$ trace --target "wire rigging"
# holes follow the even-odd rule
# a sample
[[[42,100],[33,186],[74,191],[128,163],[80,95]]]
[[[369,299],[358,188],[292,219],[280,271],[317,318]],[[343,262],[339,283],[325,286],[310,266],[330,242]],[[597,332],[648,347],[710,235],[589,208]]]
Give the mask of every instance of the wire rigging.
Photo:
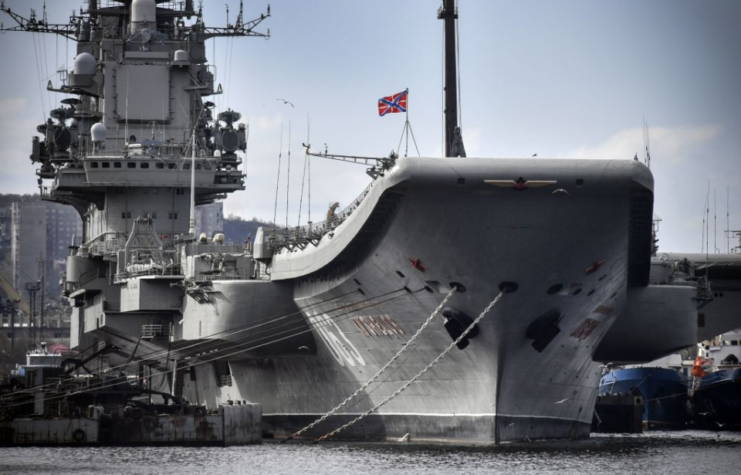
[[[34,46],[34,51],[36,67],[37,71],[38,87],[40,99],[40,104],[42,112],[42,121],[45,122],[47,117],[45,104],[43,92],[41,83],[42,79],[41,69],[39,63],[39,55],[37,46],[36,41],[36,33],[32,33],[33,42]]]
[[[281,123],[281,128],[280,139],[278,167],[277,175],[276,188],[274,208],[273,229],[275,230],[277,225],[277,206],[278,202],[279,188],[281,169],[282,155],[283,125]]]
[[[308,147],[305,153],[301,188],[300,199],[298,215],[297,226],[300,226],[301,222],[302,207],[304,194],[304,187],[306,179],[307,167],[308,157],[309,159],[308,151]],[[307,144],[310,144],[310,119],[307,114]]]
[[[304,330],[261,343],[251,347],[225,354],[220,354],[213,358],[200,361],[187,365],[190,367],[195,367],[210,363],[217,360],[221,360],[256,349],[304,334],[323,327],[340,320],[340,318],[353,314],[360,310],[365,310],[379,306],[413,294],[404,290],[403,288],[383,295],[404,291],[404,293],[379,302],[373,303],[364,307],[358,308],[358,303],[346,305],[345,308],[349,307],[348,311],[342,314],[331,317],[314,322],[310,322]],[[92,386],[73,392],[45,398],[45,401],[60,399],[75,395],[111,387],[118,385],[120,381],[108,382],[101,385]],[[26,404],[33,404],[33,401],[29,401],[6,405],[4,407],[14,407]],[[164,376],[177,370],[174,368],[169,370],[157,373]],[[248,342],[229,348],[232,349],[254,342]],[[144,377],[138,376],[131,381],[141,381]],[[287,332],[280,332],[269,336],[276,337]],[[262,338],[255,341],[265,340]],[[415,292],[423,291],[422,289]],[[364,300],[372,300],[373,298]]]
[[[286,214],[285,218],[286,226],[286,237],[288,237],[288,233],[289,225],[288,221],[289,211],[289,203],[290,181],[290,176],[291,154],[291,121],[289,121],[288,141],[287,164],[287,169],[286,178],[287,182],[286,189]]]

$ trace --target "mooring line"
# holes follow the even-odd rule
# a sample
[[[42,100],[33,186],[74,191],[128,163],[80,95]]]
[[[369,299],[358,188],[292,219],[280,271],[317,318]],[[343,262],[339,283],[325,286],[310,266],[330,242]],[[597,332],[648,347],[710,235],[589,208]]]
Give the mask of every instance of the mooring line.
[[[453,287],[436,309],[432,313],[417,331],[401,348],[387,364],[383,367],[371,378],[351,395],[327,413],[312,423],[284,439],[280,443],[284,443],[300,435],[314,427],[325,420],[346,405],[365,389],[372,383],[394,363],[400,356],[417,338],[432,321],[436,315],[440,313],[448,301],[457,290],[455,286]]]
[[[383,406],[400,394],[408,387],[416,381],[430,369],[434,366],[454,347],[467,336],[467,335],[486,315],[499,300],[505,292],[501,290],[498,295],[466,329],[457,339],[453,342],[436,358],[414,377],[395,392],[380,403],[361,415],[342,426],[314,440],[314,444],[331,437],[354,424]]]

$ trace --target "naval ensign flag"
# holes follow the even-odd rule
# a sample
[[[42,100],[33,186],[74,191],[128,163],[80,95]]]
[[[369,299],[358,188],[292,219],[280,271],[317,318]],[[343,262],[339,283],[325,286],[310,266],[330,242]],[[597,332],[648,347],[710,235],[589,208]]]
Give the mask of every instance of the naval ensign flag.
[[[378,104],[379,116],[384,116],[389,113],[400,113],[407,112],[408,89],[404,91],[391,96],[383,97],[378,100]]]

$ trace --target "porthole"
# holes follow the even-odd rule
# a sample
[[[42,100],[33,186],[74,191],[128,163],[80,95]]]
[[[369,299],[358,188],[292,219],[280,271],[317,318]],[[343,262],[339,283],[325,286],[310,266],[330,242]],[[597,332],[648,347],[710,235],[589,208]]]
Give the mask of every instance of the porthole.
[[[558,293],[563,287],[563,285],[561,284],[555,284],[548,288],[547,293],[548,295],[552,295]]]

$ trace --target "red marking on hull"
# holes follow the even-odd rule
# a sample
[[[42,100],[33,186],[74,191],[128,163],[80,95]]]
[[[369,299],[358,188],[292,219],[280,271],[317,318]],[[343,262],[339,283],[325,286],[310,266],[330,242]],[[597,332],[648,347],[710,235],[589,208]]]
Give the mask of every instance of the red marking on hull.
[[[589,337],[598,326],[600,322],[596,320],[587,317],[584,321],[579,324],[576,328],[569,336],[576,338],[579,342]]]
[[[602,260],[600,261],[596,261],[590,266],[584,270],[587,275],[589,275],[599,270],[606,261],[607,260]]]
[[[415,269],[419,270],[424,273],[427,269],[427,267],[422,264],[420,260],[421,259],[414,259],[410,257],[407,257],[407,258]]]

